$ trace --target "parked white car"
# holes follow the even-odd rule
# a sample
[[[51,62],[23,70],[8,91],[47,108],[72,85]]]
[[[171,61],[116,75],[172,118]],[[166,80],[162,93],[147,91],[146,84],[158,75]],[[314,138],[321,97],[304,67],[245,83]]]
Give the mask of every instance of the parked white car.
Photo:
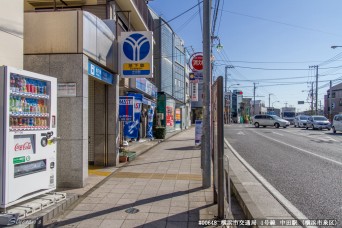
[[[270,115],[264,114],[266,115],[257,115],[253,116],[252,121],[253,119],[253,124],[257,129],[260,126],[266,127],[267,126],[273,126],[277,128],[281,127],[285,128],[290,125],[290,122],[283,119],[275,115]]]
[[[332,129],[333,133],[336,133],[338,131],[342,131],[342,114],[338,114],[334,116],[333,120]]]
[[[311,128],[314,130],[317,129],[321,129],[319,130],[325,129],[330,130],[331,128],[331,124],[327,118],[323,116],[310,116],[308,119],[306,127],[306,129]]]
[[[299,115],[295,117],[294,122],[294,127],[306,127],[307,121],[309,117],[310,116],[303,115]]]

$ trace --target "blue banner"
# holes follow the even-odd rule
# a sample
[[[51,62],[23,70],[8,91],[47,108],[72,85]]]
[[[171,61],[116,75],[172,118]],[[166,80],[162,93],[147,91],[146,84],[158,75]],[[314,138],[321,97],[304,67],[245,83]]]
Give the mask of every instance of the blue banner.
[[[134,98],[134,121],[126,122],[125,121],[124,128],[124,136],[127,138],[138,138],[138,134],[140,127],[140,122],[142,103],[143,95],[141,94],[129,93],[126,95],[131,96],[135,97]]]
[[[119,120],[122,121],[134,121],[134,97],[132,96],[120,96],[119,99]]]
[[[146,131],[147,138],[153,138],[153,121],[154,111],[154,107],[150,107],[150,109],[148,111],[148,120],[147,133]]]

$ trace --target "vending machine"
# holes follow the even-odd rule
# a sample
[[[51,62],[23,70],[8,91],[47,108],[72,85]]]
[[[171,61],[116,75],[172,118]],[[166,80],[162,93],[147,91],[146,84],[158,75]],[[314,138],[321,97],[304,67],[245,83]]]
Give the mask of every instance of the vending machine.
[[[57,79],[52,77],[26,71],[6,66],[0,67],[0,173],[0,208],[4,208],[56,189],[56,159],[57,109]]]

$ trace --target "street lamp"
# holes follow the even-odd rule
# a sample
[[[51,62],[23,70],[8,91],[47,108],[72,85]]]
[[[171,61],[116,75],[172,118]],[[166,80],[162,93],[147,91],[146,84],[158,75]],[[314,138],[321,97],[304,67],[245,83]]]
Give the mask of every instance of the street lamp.
[[[275,101],[273,102],[272,103],[272,109],[274,112],[274,108],[273,104],[276,103],[281,102],[279,101]]]
[[[241,85],[238,83],[237,84],[233,84],[227,87],[227,91],[229,91],[229,88],[237,85],[237,86]]]
[[[342,46],[337,46],[335,45],[330,47],[333,49],[338,48],[338,47],[342,47]]]

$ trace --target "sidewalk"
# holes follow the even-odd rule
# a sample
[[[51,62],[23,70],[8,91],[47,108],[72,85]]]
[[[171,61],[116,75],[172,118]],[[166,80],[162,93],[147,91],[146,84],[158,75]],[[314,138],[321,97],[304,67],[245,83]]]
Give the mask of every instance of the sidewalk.
[[[214,219],[216,205],[213,208],[213,188],[203,189],[202,184],[200,162],[200,149],[194,147],[194,127],[175,135],[141,154],[133,161],[117,169],[99,184],[92,188],[81,197],[79,201],[51,223],[49,227],[161,227],[198,227],[198,219]]]

